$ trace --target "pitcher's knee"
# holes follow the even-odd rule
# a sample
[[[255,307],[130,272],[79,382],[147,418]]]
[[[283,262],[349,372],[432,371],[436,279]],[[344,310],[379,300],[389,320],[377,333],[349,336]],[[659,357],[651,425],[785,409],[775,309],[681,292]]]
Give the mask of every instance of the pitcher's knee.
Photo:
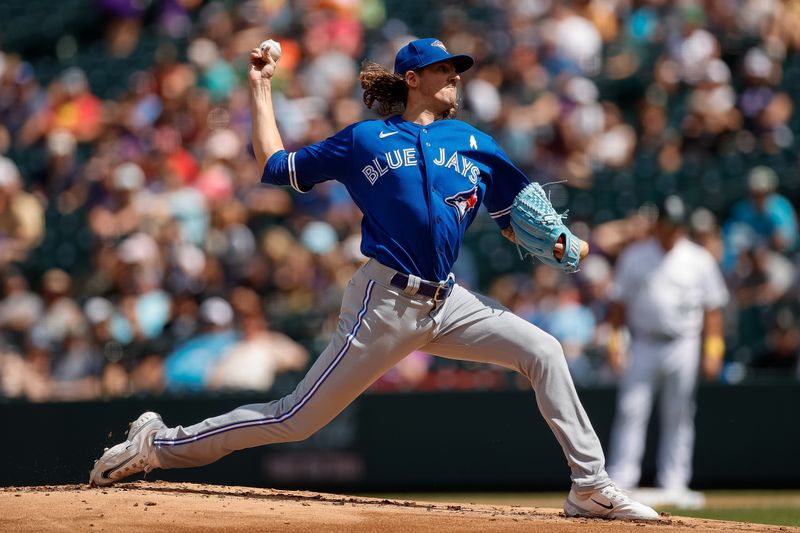
[[[525,358],[521,369],[522,373],[530,377],[537,373],[548,371],[554,368],[562,369],[568,372],[563,349],[559,341],[554,336],[541,334],[532,339],[528,339],[530,342],[524,346],[524,350]]]
[[[322,428],[322,425],[315,424],[301,423],[292,426],[287,434],[287,438],[286,442],[296,442],[306,440]]]

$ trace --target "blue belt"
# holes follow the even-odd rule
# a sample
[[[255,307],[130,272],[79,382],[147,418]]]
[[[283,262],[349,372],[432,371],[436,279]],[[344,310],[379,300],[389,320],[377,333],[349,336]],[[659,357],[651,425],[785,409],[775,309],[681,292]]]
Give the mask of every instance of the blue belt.
[[[409,286],[410,276],[403,273],[397,272],[391,279],[391,284],[395,287],[399,288],[408,293],[415,294],[420,294],[428,297],[438,302],[442,301],[448,297],[451,292],[455,282],[451,275],[445,282],[435,283],[420,279],[419,286],[415,292],[409,292]]]

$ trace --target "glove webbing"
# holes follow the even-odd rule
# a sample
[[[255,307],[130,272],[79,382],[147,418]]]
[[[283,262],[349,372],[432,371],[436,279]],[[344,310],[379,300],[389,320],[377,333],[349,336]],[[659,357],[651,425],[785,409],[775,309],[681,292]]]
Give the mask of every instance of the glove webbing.
[[[569,208],[560,214],[556,212],[552,205],[551,196],[552,191],[547,190],[547,203],[545,203],[543,198],[539,194],[535,194],[532,202],[531,197],[527,196],[523,199],[518,200],[531,210],[537,212],[543,213],[542,220],[546,225],[554,226],[559,222],[568,219]],[[515,239],[515,243],[520,259],[524,260],[527,255],[538,258],[535,254],[526,250],[523,252],[518,240]],[[561,183],[566,183],[567,179],[558,181],[550,182],[540,185],[543,191],[545,187]]]

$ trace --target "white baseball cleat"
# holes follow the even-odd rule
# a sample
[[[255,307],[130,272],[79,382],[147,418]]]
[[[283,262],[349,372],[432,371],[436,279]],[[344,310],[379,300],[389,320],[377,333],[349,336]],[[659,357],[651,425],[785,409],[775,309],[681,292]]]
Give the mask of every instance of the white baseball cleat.
[[[90,475],[90,486],[108,486],[129,476],[143,471],[146,473],[160,466],[154,454],[153,438],[157,431],[166,427],[159,414],[152,412],[145,412],[131,423],[126,441],[106,449],[104,453],[95,463]]]
[[[564,505],[564,512],[567,517],[580,517],[633,520],[659,520],[659,515],[655,510],[632,499],[613,484],[582,495],[572,488]]]

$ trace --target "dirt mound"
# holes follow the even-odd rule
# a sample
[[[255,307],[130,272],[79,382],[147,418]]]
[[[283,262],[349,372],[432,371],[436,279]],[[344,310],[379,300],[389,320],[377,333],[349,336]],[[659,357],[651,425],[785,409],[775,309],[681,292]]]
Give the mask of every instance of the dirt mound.
[[[544,532],[548,533],[687,532],[800,532],[800,528],[762,525],[664,516],[658,523],[624,522],[565,518],[559,509],[512,506],[434,503],[355,497],[321,493],[160,482],[132,482],[104,489],[90,488],[86,485],[70,485],[31,487],[9,487],[0,489],[0,532],[102,532],[129,533],[145,531],[168,531],[172,532],[221,531],[232,533],[273,532],[346,532],[350,533],[395,532]]]

